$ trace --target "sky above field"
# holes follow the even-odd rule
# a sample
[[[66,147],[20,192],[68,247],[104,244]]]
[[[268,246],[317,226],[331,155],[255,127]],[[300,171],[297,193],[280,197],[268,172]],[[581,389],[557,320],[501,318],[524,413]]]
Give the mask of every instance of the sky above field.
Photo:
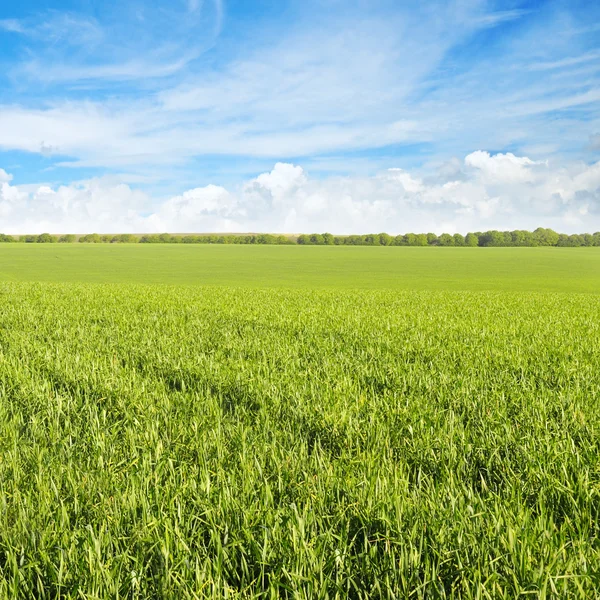
[[[70,232],[330,231],[336,233],[481,230],[546,226],[567,232],[600,230],[600,4],[595,0],[466,0],[415,2],[390,0],[6,0],[0,3],[0,230],[7,233]]]

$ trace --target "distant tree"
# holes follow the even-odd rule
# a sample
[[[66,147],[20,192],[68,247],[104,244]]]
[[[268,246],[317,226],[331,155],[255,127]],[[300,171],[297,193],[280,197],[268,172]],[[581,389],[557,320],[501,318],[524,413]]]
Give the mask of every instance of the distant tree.
[[[380,233],[379,235],[379,239],[380,245],[385,246],[389,246],[393,245],[394,239],[392,236],[386,233]]]
[[[559,234],[559,239],[556,245],[560,247],[579,247],[584,245],[584,241],[582,236],[577,234],[569,235],[563,234]]]
[[[488,247],[494,247],[501,246],[505,245],[505,238],[503,233],[499,231],[495,230],[491,230],[483,233],[479,236],[479,242],[481,246]]]
[[[72,243],[76,242],[77,237],[73,234],[66,234],[59,237],[58,242],[60,243]]]
[[[120,234],[118,237],[118,241],[121,243],[136,243],[139,241],[138,237],[133,234]]]
[[[454,239],[452,235],[445,233],[444,233],[439,236],[439,245],[442,246],[453,246],[454,244]]]
[[[474,247],[478,246],[479,244],[479,238],[473,233],[468,233],[465,238],[465,246]]]
[[[416,235],[413,233],[408,233],[404,235],[404,245],[411,246],[415,246],[417,245],[416,240]]]
[[[592,235],[593,239],[593,245],[596,246],[600,246],[600,232],[596,232]]]
[[[349,245],[365,245],[365,240],[363,236],[359,235],[351,235],[346,237],[346,244]]]
[[[437,235],[433,233],[427,233],[427,241],[428,245],[438,245],[439,241],[439,239]]]
[[[392,245],[399,246],[403,246],[407,245],[406,242],[405,236],[403,235],[396,235],[394,239],[394,244]]]
[[[515,235],[516,232],[513,232],[513,245],[517,246],[518,245],[526,247],[535,246],[537,243],[534,237],[532,232],[524,230],[520,230],[518,236]]]
[[[510,231],[511,237],[511,245],[516,246],[524,246],[527,244],[527,240],[526,236],[527,232],[523,230],[516,230],[511,232]]]
[[[546,229],[541,227],[536,229],[533,233],[534,237],[540,246],[557,246],[559,239],[559,234],[551,229]]]
[[[594,246],[594,238],[592,234],[585,233],[587,234],[582,234],[583,244],[584,246],[589,247]]]
[[[581,247],[586,245],[584,236],[580,234],[573,234],[569,236],[571,244],[571,247]]]
[[[322,234],[323,240],[325,245],[334,245],[334,236],[330,233],[324,233]]]
[[[274,235],[270,234],[262,234],[257,236],[257,244],[259,244],[272,245],[276,243],[276,238]]]
[[[160,237],[157,235],[145,235],[140,238],[139,242],[142,243],[160,243]]]
[[[101,243],[101,238],[99,234],[94,233],[92,234],[88,234],[80,237],[79,240],[80,243]]]
[[[465,244],[465,237],[459,233],[455,233],[453,236],[454,244],[454,246],[464,246]]]
[[[53,243],[57,242],[57,238],[48,233],[42,233],[37,237],[36,242],[39,243]]]
[[[377,235],[373,234],[368,234],[364,236],[364,241],[365,245],[374,246],[379,246],[380,244],[380,239],[378,233]]]
[[[420,234],[416,234],[415,237],[415,245],[418,246],[428,246],[428,242],[427,235],[422,233]]]
[[[15,241],[13,237],[9,235],[4,234],[0,234],[0,243],[11,243]]]

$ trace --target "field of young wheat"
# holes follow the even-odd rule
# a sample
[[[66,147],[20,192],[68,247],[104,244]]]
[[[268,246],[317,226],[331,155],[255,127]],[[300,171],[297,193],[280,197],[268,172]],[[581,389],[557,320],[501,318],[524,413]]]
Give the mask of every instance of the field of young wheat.
[[[437,598],[594,597],[600,583],[600,295],[569,293],[274,289],[132,285],[0,283],[0,598]]]

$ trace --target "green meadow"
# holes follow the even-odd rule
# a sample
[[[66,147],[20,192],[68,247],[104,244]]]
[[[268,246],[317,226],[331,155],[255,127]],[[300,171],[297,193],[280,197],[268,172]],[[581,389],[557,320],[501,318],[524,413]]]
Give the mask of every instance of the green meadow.
[[[595,598],[600,583],[600,248],[460,248],[7,244],[0,247],[0,598],[269,599]]]
[[[600,248],[457,248],[270,246],[189,245],[174,244],[5,244],[0,247],[0,281],[172,284],[266,288],[434,290],[598,292],[600,277]]]

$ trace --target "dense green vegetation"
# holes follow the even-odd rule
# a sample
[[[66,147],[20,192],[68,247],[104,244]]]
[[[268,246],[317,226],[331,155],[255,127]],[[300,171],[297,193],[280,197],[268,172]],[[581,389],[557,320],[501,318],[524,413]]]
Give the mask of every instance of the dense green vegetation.
[[[220,234],[176,235],[166,233],[141,235],[129,234],[108,235],[92,234],[77,236],[72,234],[57,236],[46,233],[38,235],[12,236],[0,234],[0,242],[53,243],[155,243],[274,245],[286,245],[295,243],[303,245],[400,246],[515,247],[557,246],[562,247],[583,247],[600,246],[600,231],[593,234],[560,234],[550,229],[539,228],[532,232],[524,230],[506,231],[492,231],[469,233],[464,236],[459,233],[453,235],[445,233],[438,236],[434,233],[420,234],[409,233],[402,235],[392,236],[386,233],[361,235],[335,236],[329,233],[319,234],[302,234],[298,236],[263,234],[244,234],[240,235]]]
[[[600,246],[600,231],[593,234],[560,234],[550,229],[539,228],[532,232],[523,230],[474,232],[463,235],[459,233],[452,235],[445,232],[439,236],[433,233],[421,234],[410,233],[393,237],[385,233],[364,235],[334,236],[330,234],[304,234],[297,237],[297,243],[304,245],[336,245],[401,246],[492,247],[535,247],[539,246],[582,247]]]
[[[600,296],[593,294],[293,290],[151,286],[5,283],[0,288],[0,596],[15,598],[437,598],[594,597],[600,585],[600,381]]]
[[[263,288],[325,288],[340,291],[350,289],[513,291],[552,291],[597,293],[600,287],[600,250],[596,248],[563,249],[553,248],[387,248],[320,246],[252,246],[161,244],[7,244],[0,247],[0,281],[181,284],[186,285],[209,285]]]

